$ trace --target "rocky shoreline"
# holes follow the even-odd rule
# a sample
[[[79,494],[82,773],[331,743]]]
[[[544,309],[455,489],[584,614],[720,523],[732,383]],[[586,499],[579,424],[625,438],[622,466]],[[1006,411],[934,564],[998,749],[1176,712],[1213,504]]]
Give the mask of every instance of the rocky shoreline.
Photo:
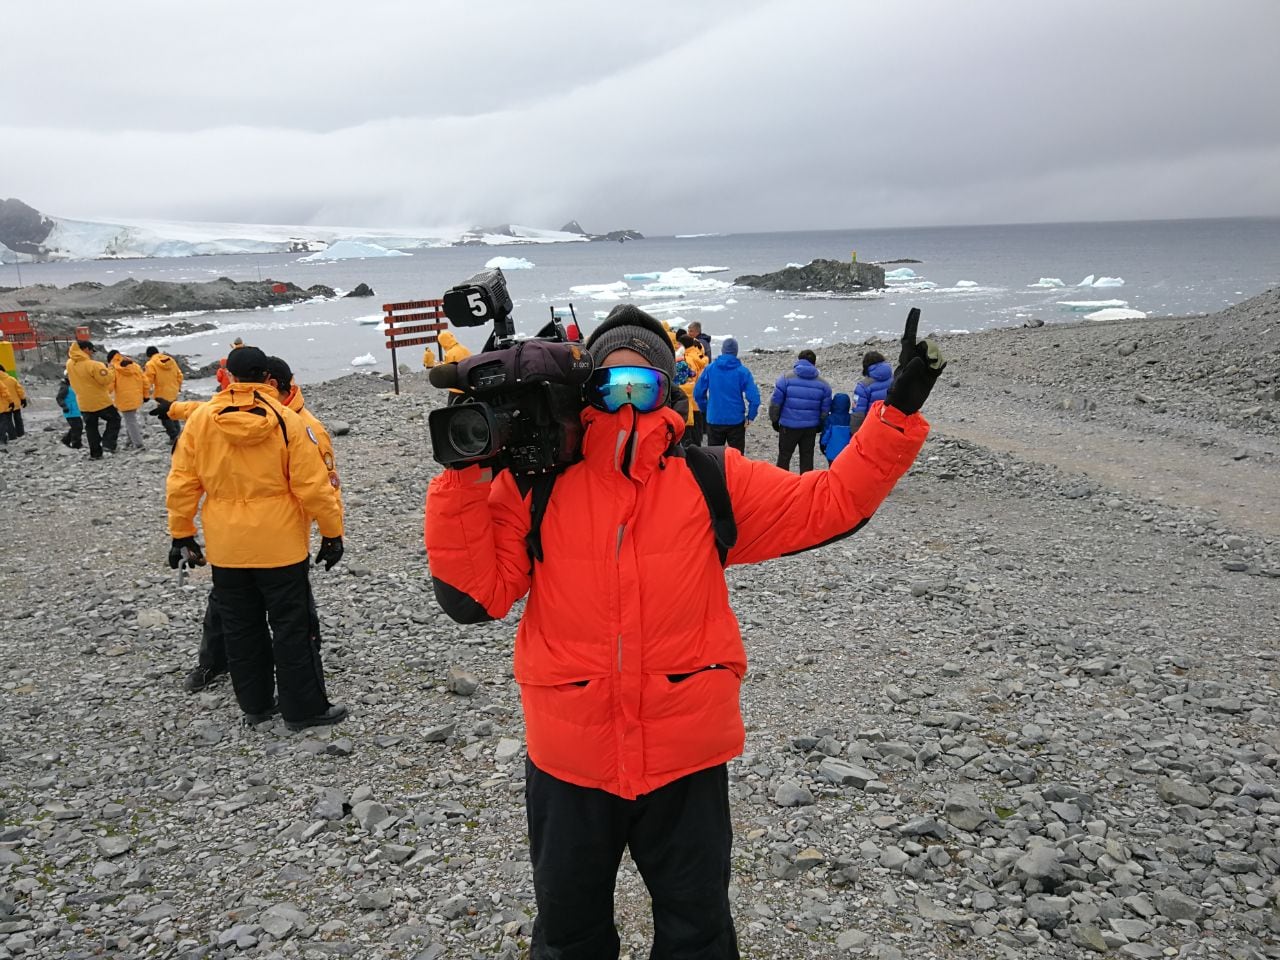
[[[1280,957],[1280,483],[1280,294],[1273,291],[1212,316],[989,331],[945,340],[952,363],[925,411],[935,429],[916,466],[858,536],[818,551],[728,573],[752,664],[743,692],[747,753],[729,765],[736,836],[732,894],[744,958]],[[352,376],[308,389],[309,403],[325,421],[351,424],[336,444],[348,512],[347,557],[333,573],[314,575],[332,697],[353,706],[351,720],[332,731],[243,730],[225,681],[193,697],[179,686],[196,653],[208,571],[180,586],[164,565],[163,454],[151,424],[148,452],[93,464],[56,444],[51,385],[35,384],[27,437],[0,454],[0,624],[0,957],[522,957],[533,906],[522,805],[523,737],[510,657],[515,620],[464,628],[444,618],[431,598],[421,549],[422,491],[437,470],[426,444],[424,416],[441,398],[415,373],[396,399],[379,377]],[[643,883],[627,860],[617,889],[624,958],[647,957],[649,926]],[[864,344],[819,349],[819,368],[840,389],[851,389]],[[764,389],[792,362],[789,353],[743,355]],[[772,460],[776,437],[761,420],[748,433],[749,454]]]

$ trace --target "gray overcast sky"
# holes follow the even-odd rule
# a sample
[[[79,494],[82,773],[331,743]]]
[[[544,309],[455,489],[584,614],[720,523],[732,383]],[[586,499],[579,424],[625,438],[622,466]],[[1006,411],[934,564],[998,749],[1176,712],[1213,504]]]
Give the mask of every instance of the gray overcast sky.
[[[590,231],[629,227],[655,233],[1032,221],[1280,214],[1280,3],[1275,0],[1081,0],[1050,3],[1025,0],[653,0],[632,4],[590,0],[447,2],[440,0],[97,0],[44,0],[0,5],[5,80],[0,89],[0,193],[64,217],[155,218],[377,226],[477,225],[508,221],[552,228],[575,217]]]

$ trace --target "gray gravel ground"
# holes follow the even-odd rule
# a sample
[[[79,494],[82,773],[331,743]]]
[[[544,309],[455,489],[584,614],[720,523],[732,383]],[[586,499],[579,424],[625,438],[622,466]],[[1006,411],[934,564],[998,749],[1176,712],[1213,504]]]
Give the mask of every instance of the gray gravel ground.
[[[1280,471],[1280,298],[1275,291],[1211,317],[995,331],[946,341],[952,363],[926,410],[936,429],[913,471],[859,536],[813,553],[728,573],[753,664],[743,694],[748,752],[730,765],[736,832],[733,895],[744,957],[1280,957]],[[533,904],[522,806],[523,728],[509,659],[515,620],[464,628],[443,617],[430,596],[421,544],[422,494],[436,468],[425,445],[423,415],[439,398],[417,374],[398,400],[380,378],[352,376],[307,391],[325,422],[352,425],[336,442],[348,509],[347,557],[331,574],[315,573],[331,696],[352,706],[352,719],[335,729],[291,734],[278,723],[243,729],[226,681],[194,696],[180,686],[194,660],[209,574],[198,570],[183,588],[167,569],[162,492],[167,458],[150,423],[149,451],[93,462],[56,444],[53,384],[31,383],[30,434],[0,456],[0,957],[515,958],[526,954]],[[648,917],[642,882],[628,862],[617,889],[625,957],[647,957]],[[820,351],[823,373],[850,390],[862,345]],[[743,356],[764,384],[790,364],[789,355]],[[772,458],[775,435],[757,422],[748,452]]]

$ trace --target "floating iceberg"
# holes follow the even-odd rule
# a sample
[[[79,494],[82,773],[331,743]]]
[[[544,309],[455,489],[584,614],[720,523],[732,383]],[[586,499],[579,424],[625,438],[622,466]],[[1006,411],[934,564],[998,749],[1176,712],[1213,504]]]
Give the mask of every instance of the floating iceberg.
[[[1032,288],[1060,288],[1065,286],[1064,282],[1058,278],[1042,277],[1035,283],[1027,285]]]
[[[956,282],[955,287],[965,289],[978,287],[979,285],[976,281],[966,280],[961,280]]]
[[[524,258],[498,256],[490,259],[485,264],[485,269],[492,269],[499,268],[505,270],[511,270],[532,269],[536,264]]]
[[[624,274],[624,280],[632,282],[642,283],[657,280],[661,275],[661,271],[654,271],[652,272]]]
[[[1128,301],[1114,299],[1112,300],[1092,300],[1070,301],[1058,301],[1058,305],[1072,312],[1090,312],[1103,309],[1114,308],[1128,308]]]
[[[369,315],[356,318],[355,322],[360,325],[371,326],[382,325],[384,318],[384,314],[377,314],[375,315]]]
[[[1092,321],[1134,320],[1146,318],[1146,313],[1137,309],[1115,308],[1107,308],[1085,314],[1084,319]]]
[[[710,305],[702,306],[698,308],[701,312],[721,312],[728,308],[724,305],[720,304],[721,305]]]
[[[903,267],[885,272],[885,280],[907,280],[916,278],[917,274],[910,267]]]
[[[1094,288],[1119,287],[1123,286],[1125,282],[1123,278],[1115,277],[1108,277],[1104,276],[1097,279],[1092,285]]]
[[[283,305],[278,305],[271,308],[273,312],[291,312],[294,308],[294,304],[285,304]]]
[[[656,279],[645,284],[645,290],[653,292],[678,292],[686,293],[719,291],[727,289],[733,285],[729,282],[701,276],[680,266],[660,273]]]
[[[377,360],[370,352],[352,359],[351,364],[353,366],[369,366],[376,365]]]
[[[778,328],[774,326],[767,326],[762,332],[767,334],[771,333],[775,333],[779,332]]]
[[[570,287],[570,292],[576,294],[592,297],[594,299],[610,299],[614,300],[629,296],[630,289],[626,281],[616,281],[611,283],[578,285]]]
[[[300,258],[298,262],[315,262],[357,259],[412,256],[410,254],[399,250],[389,249],[377,244],[346,240],[340,240],[325,249]]]
[[[1095,274],[1090,274],[1077,284],[1078,287],[1092,287],[1095,280]]]
[[[709,265],[688,267],[689,272],[697,274],[706,274],[726,272],[730,269],[728,267]]]

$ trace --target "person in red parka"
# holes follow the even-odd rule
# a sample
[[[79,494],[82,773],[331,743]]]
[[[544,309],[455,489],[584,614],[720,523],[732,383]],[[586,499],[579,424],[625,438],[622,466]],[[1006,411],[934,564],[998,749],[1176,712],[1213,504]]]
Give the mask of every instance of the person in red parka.
[[[533,562],[525,539],[531,528],[530,501],[510,473],[477,465],[445,470],[429,483],[424,536],[436,597],[454,620],[470,624],[500,618],[528,593],[516,638],[514,673],[521,690],[527,737],[526,806],[537,909],[530,954],[533,959],[617,958],[620,945],[613,914],[613,893],[621,855],[628,848],[653,898],[654,957],[738,957],[728,895],[732,844],[726,763],[745,746],[738,694],[748,663],[711,524],[690,524],[689,505],[705,498],[678,445],[686,423],[671,405],[674,354],[662,325],[632,305],[619,305],[585,344],[598,368],[587,385],[582,458],[557,477],[540,526],[543,559]],[[915,459],[929,430],[919,410],[944,364],[933,343],[917,343],[910,321],[897,392],[877,406],[832,469],[796,475],[726,448],[722,468],[738,531],[725,563],[746,565],[821,545],[854,532],[867,521]],[[684,570],[683,603],[671,603],[670,570]]]

